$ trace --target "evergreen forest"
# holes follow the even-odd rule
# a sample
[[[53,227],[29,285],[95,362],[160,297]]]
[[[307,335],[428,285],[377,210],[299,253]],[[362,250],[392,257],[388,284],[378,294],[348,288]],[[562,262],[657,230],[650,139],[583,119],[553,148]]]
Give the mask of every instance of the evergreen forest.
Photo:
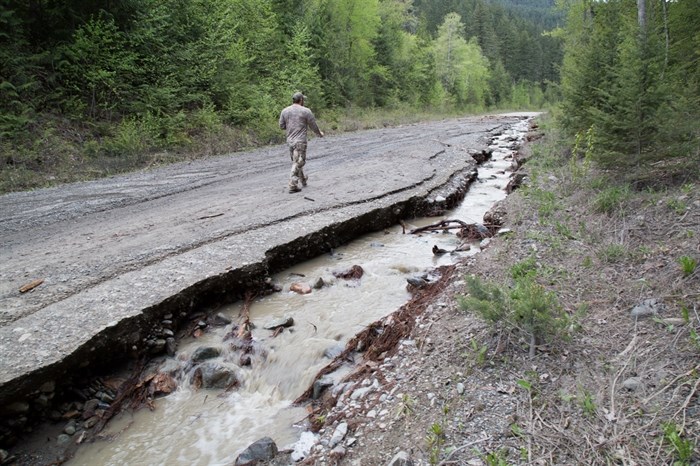
[[[661,157],[674,163],[698,158],[700,77],[700,6],[696,0],[561,0],[556,6],[553,0],[227,0],[0,0],[0,192],[28,189],[68,181],[109,175],[117,172],[192,157],[215,154],[283,140],[276,122],[281,108],[289,104],[291,93],[302,90],[320,121],[331,131],[361,128],[372,115],[453,115],[497,109],[539,109],[555,105],[561,122],[568,134],[596,150],[598,158],[609,165],[630,166]]]

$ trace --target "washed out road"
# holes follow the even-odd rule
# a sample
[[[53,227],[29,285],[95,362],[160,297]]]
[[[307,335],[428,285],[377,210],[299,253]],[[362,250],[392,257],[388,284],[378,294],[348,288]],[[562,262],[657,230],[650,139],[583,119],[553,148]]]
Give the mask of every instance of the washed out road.
[[[136,349],[142,335],[127,336],[119,327],[150,310],[168,308],[163,304],[179,297],[190,300],[217,280],[225,281],[231,273],[266,263],[276,249],[340,223],[359,218],[375,209],[390,208],[412,198],[428,199],[471,162],[468,150],[485,150],[490,138],[525,115],[501,115],[458,119],[338,135],[310,141],[306,169],[310,185],[300,193],[288,194],[287,185],[291,164],[286,146],[278,145],[247,152],[189,162],[101,180],[0,196],[0,404],[7,403],[44,380],[71,369],[65,362],[73,355],[110,347],[103,339],[116,338]],[[38,287],[21,294],[19,288],[35,280],[44,280]],[[290,264],[301,258],[290,254],[285,258]],[[99,345],[94,338],[104,335]],[[188,304],[176,303],[179,310]]]

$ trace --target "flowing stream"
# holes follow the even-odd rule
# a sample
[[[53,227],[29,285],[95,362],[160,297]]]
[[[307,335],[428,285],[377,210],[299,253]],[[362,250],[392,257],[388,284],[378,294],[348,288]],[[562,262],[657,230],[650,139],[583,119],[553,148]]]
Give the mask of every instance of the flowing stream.
[[[267,354],[254,354],[251,367],[239,368],[232,362],[223,340],[231,325],[213,329],[199,337],[180,341],[176,356],[165,363],[183,369],[177,390],[155,401],[155,411],[123,412],[112,420],[103,433],[104,439],[81,447],[68,465],[217,465],[232,464],[240,452],[253,442],[265,436],[272,437],[280,448],[289,447],[299,439],[307,412],[303,407],[291,407],[291,403],[311,384],[318,371],[357,333],[370,323],[391,313],[407,301],[406,279],[478,252],[478,241],[469,252],[433,256],[433,245],[451,251],[461,242],[454,234],[436,233],[417,235],[403,234],[400,225],[389,229],[364,236],[330,253],[293,267],[272,278],[285,290],[256,300],[250,306],[250,320],[255,326],[253,335],[256,346]],[[473,183],[461,205],[443,217],[471,223],[480,223],[485,212],[496,202],[504,198],[512,161],[513,146],[522,142],[530,120],[521,120],[495,139],[492,146],[493,157],[478,168],[479,178]],[[191,354],[199,347],[219,347],[223,352],[213,361],[233,367],[242,383],[238,389],[225,393],[220,390],[194,389],[190,382],[191,373],[184,370]],[[287,290],[293,282],[313,283],[320,277],[334,283],[304,296]],[[332,272],[345,270],[356,264],[364,269],[364,276],[358,282],[333,279]],[[291,316],[296,324],[275,337],[272,331],[264,329],[265,324],[277,318]],[[235,303],[220,310],[236,324],[242,303]],[[407,226],[411,228],[434,223],[438,218],[413,219]],[[332,376],[339,377],[345,374],[337,372]]]

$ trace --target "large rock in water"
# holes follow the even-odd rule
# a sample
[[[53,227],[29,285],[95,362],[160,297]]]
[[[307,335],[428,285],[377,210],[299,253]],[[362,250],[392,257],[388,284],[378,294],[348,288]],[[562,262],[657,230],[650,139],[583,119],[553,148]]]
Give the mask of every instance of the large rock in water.
[[[218,363],[212,362],[204,362],[194,370],[193,384],[199,388],[212,389],[225,389],[236,386],[239,382],[236,374],[233,369]]]
[[[274,441],[269,437],[265,437],[248,446],[237,458],[235,462],[235,466],[248,466],[255,465],[262,462],[271,460],[278,454],[278,449]]]
[[[313,291],[310,285],[306,283],[295,282],[290,285],[290,290],[299,294],[309,294]]]
[[[192,355],[191,360],[194,363],[202,362],[203,361],[217,357],[221,354],[221,349],[216,347],[207,347],[203,346],[196,349]]]
[[[294,319],[290,316],[284,316],[286,317],[278,318],[268,323],[263,327],[267,330],[274,330],[280,327],[290,327],[294,325]]]
[[[359,279],[363,276],[364,272],[363,268],[358,265],[353,265],[351,268],[343,271],[337,271],[332,273],[336,278],[340,278],[348,280],[355,279],[355,280]]]

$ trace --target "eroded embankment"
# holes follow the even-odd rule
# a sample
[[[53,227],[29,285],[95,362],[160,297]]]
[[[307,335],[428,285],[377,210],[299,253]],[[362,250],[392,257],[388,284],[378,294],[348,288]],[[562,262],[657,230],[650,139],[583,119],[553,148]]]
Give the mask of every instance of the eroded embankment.
[[[174,352],[177,335],[185,333],[204,319],[206,325],[207,310],[239,299],[251,292],[259,294],[269,291],[268,276],[294,264],[319,255],[366,233],[383,229],[400,221],[451,207],[460,201],[476,176],[473,164],[451,176],[448,182],[423,197],[416,196],[371,210],[356,217],[330,225],[312,233],[268,250],[263,261],[238,267],[201,281],[127,319],[122,320],[98,333],[69,355],[57,362],[27,373],[4,384],[0,389],[3,420],[0,435],[0,446],[10,446],[39,419],[61,416],[55,407],[64,402],[81,396],[90,388],[92,376],[126,361],[143,360],[165,352]],[[114,400],[119,399],[121,395],[117,391],[104,397],[104,410],[115,412]]]

